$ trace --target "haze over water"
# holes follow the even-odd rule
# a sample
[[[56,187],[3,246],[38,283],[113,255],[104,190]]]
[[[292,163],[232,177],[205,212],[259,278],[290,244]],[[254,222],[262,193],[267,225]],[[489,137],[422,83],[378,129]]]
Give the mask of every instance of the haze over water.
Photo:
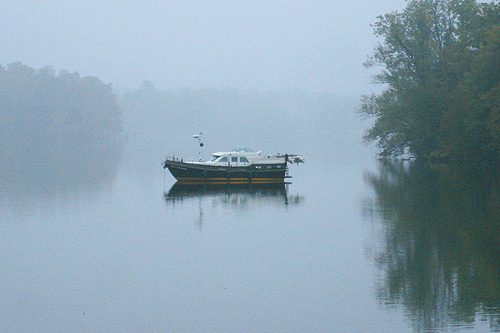
[[[405,0],[393,0],[376,3],[368,0],[346,1],[268,1],[260,0],[248,2],[232,1],[170,1],[145,3],[141,1],[111,2],[74,0],[70,2],[33,0],[24,2],[3,2],[0,14],[0,29],[9,32],[0,37],[3,52],[0,63],[4,65],[19,61],[36,68],[52,65],[59,69],[79,72],[82,76],[91,75],[113,83],[114,87],[122,91],[138,86],[142,80],[150,80],[160,88],[235,88],[245,90],[272,90],[299,89],[353,96],[371,91],[370,72],[362,66],[376,43],[371,27],[377,16],[404,7]]]
[[[499,182],[496,174],[479,168],[469,172],[461,168],[376,162],[374,149],[361,144],[360,124],[353,110],[356,102],[329,96],[299,94],[285,98],[217,91],[194,91],[181,93],[169,92],[173,104],[215,110],[206,125],[204,158],[216,150],[226,150],[250,141],[269,153],[288,151],[304,155],[307,163],[290,167],[292,184],[280,187],[225,187],[179,188],[172,177],[160,168],[165,154],[183,152],[186,159],[197,157],[197,141],[192,138],[193,130],[178,129],[178,124],[196,120],[188,115],[173,122],[164,119],[163,137],[149,126],[142,127],[131,101],[137,94],[123,101],[128,137],[122,148],[109,146],[106,154],[93,155],[86,163],[68,166],[66,160],[40,161],[35,168],[6,170],[3,163],[0,203],[1,278],[0,331],[34,331],[392,331],[466,329],[498,330],[499,306],[498,239],[497,235]],[[231,118],[234,106],[250,111],[262,103],[288,115],[281,127],[261,121],[258,112]],[[282,104],[294,100],[321,118],[305,121]],[[142,110],[154,118],[154,96],[142,104]],[[325,131],[321,124],[326,122],[335,130]],[[220,130],[233,127],[237,129],[229,135]],[[318,105],[330,105],[330,109],[318,109]],[[222,125],[218,119],[230,119]]]

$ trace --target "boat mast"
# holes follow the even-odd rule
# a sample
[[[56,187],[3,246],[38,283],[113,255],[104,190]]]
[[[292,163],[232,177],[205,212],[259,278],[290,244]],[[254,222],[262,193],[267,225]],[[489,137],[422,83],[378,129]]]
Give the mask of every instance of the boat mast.
[[[203,133],[201,132],[198,134],[193,135],[193,138],[198,139],[199,143],[199,160],[201,163],[202,159],[202,148],[204,145],[201,140],[201,137]]]

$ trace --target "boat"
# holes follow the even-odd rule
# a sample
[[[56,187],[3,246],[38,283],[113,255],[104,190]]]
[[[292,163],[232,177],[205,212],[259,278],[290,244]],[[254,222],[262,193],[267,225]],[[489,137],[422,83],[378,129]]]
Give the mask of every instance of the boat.
[[[261,154],[261,151],[254,151],[245,147],[239,147],[229,152],[219,152],[213,153],[212,158],[207,161],[186,161],[184,159],[176,157],[167,157],[163,164],[163,168],[169,170],[172,175],[178,182],[187,183],[229,183],[233,184],[242,183],[284,183],[286,178],[291,178],[288,174],[288,163],[295,163],[297,164],[305,162],[304,158],[295,154],[278,154],[265,156]]]

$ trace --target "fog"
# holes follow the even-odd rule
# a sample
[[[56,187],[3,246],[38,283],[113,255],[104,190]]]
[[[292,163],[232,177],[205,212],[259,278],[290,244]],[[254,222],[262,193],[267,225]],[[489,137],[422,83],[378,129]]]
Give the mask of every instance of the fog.
[[[402,0],[375,2],[367,0],[349,1],[168,1],[156,2],[129,1],[32,1],[3,1],[0,13],[2,55],[0,61],[3,65],[20,61],[31,67],[40,68],[46,65],[97,77],[121,91],[138,88],[142,80],[150,80],[160,89],[182,88],[232,88],[246,90],[280,90],[297,89],[354,96],[371,91],[370,72],[361,65],[377,43],[370,26],[379,15],[402,8],[406,2]]]
[[[2,2],[0,13],[0,143],[0,332],[51,331],[231,331],[400,332],[410,330],[499,330],[500,291],[498,222],[499,218],[500,176],[490,170],[376,160],[376,147],[361,144],[368,123],[359,121],[360,95],[381,89],[370,84],[370,76],[379,69],[367,70],[362,65],[377,43],[370,26],[382,14],[401,9],[406,1],[216,1],[110,2],[74,0]],[[198,141],[192,135],[203,131],[203,158],[244,145],[267,154],[294,153],[305,156],[306,164],[289,166],[291,178],[274,186],[250,183],[239,186],[182,186],[161,164],[167,154],[193,161],[198,158]]]
[[[366,147],[360,144],[366,124],[356,111],[358,101],[353,98],[340,97],[333,94],[324,94],[302,91],[243,92],[232,89],[197,89],[159,90],[146,81],[141,88],[122,95],[118,101],[123,111],[123,124],[127,142],[128,155],[132,160],[132,164],[144,168],[157,167],[159,160],[167,155],[180,157],[190,160],[198,160],[198,141],[193,139],[192,135],[201,132],[204,145],[201,158],[206,161],[215,151],[229,151],[238,146],[245,146],[268,153],[295,153],[310,156],[314,155],[314,160],[332,163],[342,163],[366,158]],[[142,174],[154,174],[154,170],[150,170]]]

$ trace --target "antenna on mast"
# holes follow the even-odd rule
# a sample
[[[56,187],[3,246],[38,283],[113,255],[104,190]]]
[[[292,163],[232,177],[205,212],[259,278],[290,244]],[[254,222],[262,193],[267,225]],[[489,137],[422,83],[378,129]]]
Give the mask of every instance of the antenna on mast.
[[[199,143],[199,160],[201,163],[202,159],[201,155],[202,151],[202,148],[204,145],[201,140],[202,140],[201,137],[203,133],[202,132],[198,132],[200,133],[198,134],[193,135],[193,138],[198,139]]]

